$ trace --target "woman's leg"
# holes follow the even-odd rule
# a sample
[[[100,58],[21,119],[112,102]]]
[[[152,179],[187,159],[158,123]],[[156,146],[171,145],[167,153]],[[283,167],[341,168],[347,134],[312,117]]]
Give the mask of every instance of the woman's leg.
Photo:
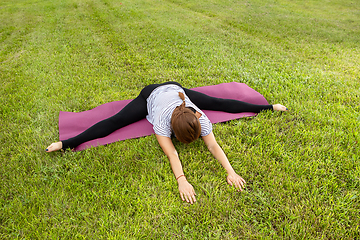
[[[168,84],[175,84],[181,86],[179,83],[173,82],[166,82],[161,84],[152,84],[147,86],[143,88],[138,97],[133,100],[124,107],[123,109],[113,116],[99,122],[92,126],[88,129],[76,136],[72,138],[62,141],[62,149],[73,148],[85,142],[95,139],[104,137],[121,128],[145,118],[148,113],[147,110],[147,104],[146,100],[154,89],[160,86]]]
[[[95,139],[104,137],[117,130],[130,124],[138,121],[146,117],[147,113],[147,107],[146,100],[140,94],[139,96],[126,105],[125,107],[116,114],[110,117],[95,124],[83,132],[76,136],[72,138],[62,141],[62,149],[73,148],[85,142]]]
[[[194,104],[198,107],[203,110],[207,110],[222,111],[231,113],[250,112],[258,113],[263,110],[267,110],[268,109],[273,110],[273,105],[260,105],[252,104],[237,100],[229,99],[225,99],[212,97],[202,93],[192,90],[183,88],[186,94]]]
[[[108,135],[116,130],[138,121],[146,117],[147,113],[147,104],[146,100],[149,96],[153,90],[159,86],[169,84],[175,84],[181,86],[178,82],[166,82],[161,84],[153,84],[149,85],[142,89],[138,97],[125,106],[123,109],[113,116],[97,123],[78,135],[72,138],[63,141],[51,144],[45,151],[50,152],[55,151],[61,149],[73,148],[85,142],[95,139],[104,137]]]

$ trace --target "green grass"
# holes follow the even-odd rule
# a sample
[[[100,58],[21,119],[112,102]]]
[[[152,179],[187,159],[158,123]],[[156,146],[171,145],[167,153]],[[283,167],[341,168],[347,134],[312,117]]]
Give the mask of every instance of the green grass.
[[[360,153],[359,149],[360,55],[359,2],[347,0],[310,1],[174,0],[66,0],[62,1],[4,0],[0,2],[0,128],[0,239],[353,239],[360,238]],[[170,80],[177,81],[189,88],[234,81],[243,82],[263,94],[270,103],[282,103],[292,111],[285,113],[264,112],[252,119],[242,119],[214,125],[214,133],[236,171],[247,181],[246,191],[239,193],[227,185],[225,172],[200,140],[186,146],[174,141],[183,164],[185,173],[197,192],[197,204],[190,205],[181,201],[169,163],[153,136],[128,140],[79,152],[45,153],[45,148],[52,142],[58,140],[58,111],[84,111],[110,101],[134,98],[145,85]]]

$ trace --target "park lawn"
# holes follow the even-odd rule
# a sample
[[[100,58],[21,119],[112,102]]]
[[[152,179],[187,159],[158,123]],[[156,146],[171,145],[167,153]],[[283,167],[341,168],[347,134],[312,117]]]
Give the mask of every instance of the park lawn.
[[[207,0],[201,1],[179,0],[62,0],[2,0],[0,4],[0,128],[0,239],[327,239],[360,239],[360,155],[359,151],[360,51],[360,5],[355,1],[345,0],[313,1]],[[147,137],[123,141],[78,152],[44,153],[50,143],[58,140],[58,111],[86,111],[106,102],[134,98],[145,85],[172,80],[189,88],[234,81],[245,83],[265,96],[270,103],[282,103],[290,109],[288,113],[264,112],[251,119],[241,119],[214,125],[214,133],[234,168],[247,182],[245,191],[239,192],[227,185],[225,171],[208,151],[200,139],[186,146],[174,140],[188,180],[194,186],[198,201],[192,205],[181,201],[168,160],[158,145],[154,135]]]

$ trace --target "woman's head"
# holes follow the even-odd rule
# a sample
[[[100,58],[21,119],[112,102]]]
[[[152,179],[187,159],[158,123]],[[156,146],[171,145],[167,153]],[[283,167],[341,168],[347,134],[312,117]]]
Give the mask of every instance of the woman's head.
[[[201,131],[201,126],[199,120],[196,116],[192,109],[188,108],[185,107],[185,98],[183,93],[179,92],[179,96],[183,101],[183,103],[179,106],[174,109],[171,120],[171,124],[176,137],[178,140],[184,143],[190,143],[199,138]]]

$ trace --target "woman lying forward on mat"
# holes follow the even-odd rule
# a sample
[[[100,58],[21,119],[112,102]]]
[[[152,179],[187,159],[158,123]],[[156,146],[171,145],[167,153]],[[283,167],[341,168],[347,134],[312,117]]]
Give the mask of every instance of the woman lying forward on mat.
[[[273,105],[255,105],[236,100],[215,98],[195,91],[184,88],[177,82],[168,82],[161,84],[153,84],[145,87],[136,98],[129,103],[119,112],[113,116],[97,123],[85,131],[74,137],[61,142],[53,143],[45,150],[50,152],[62,149],[73,148],[85,142],[95,139],[104,137],[118,129],[145,118],[152,124],[157,139],[162,149],[169,159],[173,172],[177,181],[181,199],[192,204],[196,201],[194,187],[186,180],[178,154],[172,142],[171,137],[173,132],[178,140],[184,143],[190,143],[201,136],[209,150],[226,170],[228,174],[227,179],[228,184],[237,188],[242,191],[246,180],[236,174],[223,151],[216,141],[212,131],[212,125],[207,116],[199,109],[206,110],[222,111],[231,113],[250,112],[258,113],[263,110],[272,109],[270,110],[285,111],[288,109],[284,106],[279,104]]]

